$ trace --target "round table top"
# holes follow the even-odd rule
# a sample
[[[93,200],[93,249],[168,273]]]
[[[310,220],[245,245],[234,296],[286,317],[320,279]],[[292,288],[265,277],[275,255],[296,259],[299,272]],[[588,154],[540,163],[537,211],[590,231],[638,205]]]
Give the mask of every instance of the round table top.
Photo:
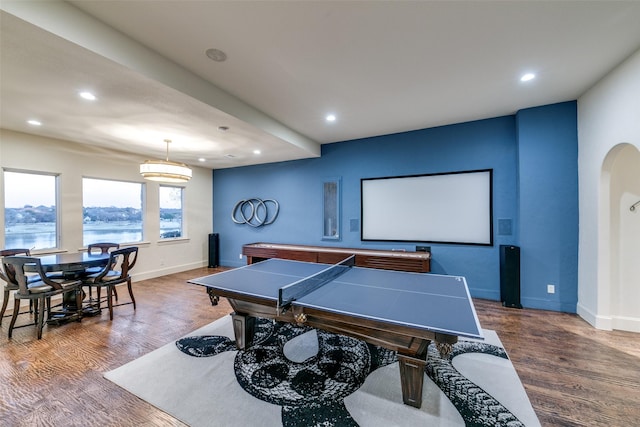
[[[91,267],[100,267],[106,265],[109,259],[109,254],[90,254],[86,252],[80,252],[76,253],[63,253],[39,256],[43,270],[46,272],[57,271],[81,271]]]

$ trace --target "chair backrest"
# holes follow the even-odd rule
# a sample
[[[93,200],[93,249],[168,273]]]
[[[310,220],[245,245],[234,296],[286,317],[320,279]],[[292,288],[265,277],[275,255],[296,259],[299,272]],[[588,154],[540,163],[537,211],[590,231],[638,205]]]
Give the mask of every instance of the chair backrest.
[[[25,266],[29,264],[33,266],[31,270],[39,275],[41,280],[48,285],[55,289],[62,289],[61,285],[47,277],[42,268],[40,259],[36,257],[18,256],[11,256],[2,258],[2,266],[10,282],[18,287],[21,294],[27,295],[29,292],[27,284],[28,282]]]
[[[120,278],[124,279],[129,276],[129,272],[134,266],[137,260],[138,251],[138,247],[127,247],[109,252],[110,257],[109,261],[102,272],[95,278],[100,281],[108,272],[111,268],[112,270],[118,264],[120,268]]]
[[[26,256],[30,256],[30,249],[5,249],[0,251],[0,260],[5,257],[22,255]],[[3,268],[0,268],[0,279],[8,283],[14,284],[6,275],[4,265]]]
[[[89,244],[87,247],[87,252],[90,253],[97,252],[99,249],[100,253],[104,254],[108,253],[110,249],[119,249],[120,245],[117,243],[110,243],[105,242],[101,243],[97,243]]]

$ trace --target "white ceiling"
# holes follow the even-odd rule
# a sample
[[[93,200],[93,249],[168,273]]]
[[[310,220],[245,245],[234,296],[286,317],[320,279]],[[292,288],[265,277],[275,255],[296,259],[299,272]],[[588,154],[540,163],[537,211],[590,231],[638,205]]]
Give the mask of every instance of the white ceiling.
[[[1,128],[102,146],[154,157],[164,157],[164,138],[172,139],[170,159],[213,169],[317,156],[322,144],[512,114],[520,109],[575,99],[640,47],[640,1],[335,1],[96,1],[2,2],[1,7]],[[204,53],[209,48],[217,48],[228,54],[225,62],[213,62]],[[76,97],[78,91],[87,88],[96,92],[98,100],[90,103]],[[518,79],[525,72],[535,72],[538,78],[525,84]],[[36,129],[25,122],[36,117],[44,123]],[[327,112],[338,116],[334,123],[324,122]],[[229,126],[229,132],[218,131],[218,126]],[[202,165],[196,158],[207,158]]]

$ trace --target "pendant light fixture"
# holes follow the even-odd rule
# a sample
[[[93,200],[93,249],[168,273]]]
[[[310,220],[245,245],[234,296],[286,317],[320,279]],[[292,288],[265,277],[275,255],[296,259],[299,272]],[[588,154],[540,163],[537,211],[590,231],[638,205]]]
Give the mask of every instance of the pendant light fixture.
[[[172,140],[165,139],[167,146],[166,160],[148,160],[141,164],[140,165],[140,174],[146,179],[154,181],[171,182],[177,183],[189,181],[192,176],[192,171],[186,164],[169,161],[169,145]]]

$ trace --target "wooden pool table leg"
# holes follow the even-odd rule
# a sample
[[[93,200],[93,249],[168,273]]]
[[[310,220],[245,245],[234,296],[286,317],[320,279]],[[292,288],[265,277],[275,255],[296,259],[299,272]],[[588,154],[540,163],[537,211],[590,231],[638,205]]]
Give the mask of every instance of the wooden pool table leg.
[[[247,315],[239,314],[235,312],[231,314],[235,338],[236,340],[236,345],[238,349],[243,350],[250,346],[252,344],[255,331],[255,317]]]
[[[206,291],[210,299],[212,306],[216,306],[218,304],[219,300],[219,296],[215,295],[214,290],[210,288],[206,288]]]
[[[400,354],[397,354],[400,371],[401,383],[403,399],[403,403],[420,409],[422,400],[422,394],[426,362],[426,354],[424,360]]]

